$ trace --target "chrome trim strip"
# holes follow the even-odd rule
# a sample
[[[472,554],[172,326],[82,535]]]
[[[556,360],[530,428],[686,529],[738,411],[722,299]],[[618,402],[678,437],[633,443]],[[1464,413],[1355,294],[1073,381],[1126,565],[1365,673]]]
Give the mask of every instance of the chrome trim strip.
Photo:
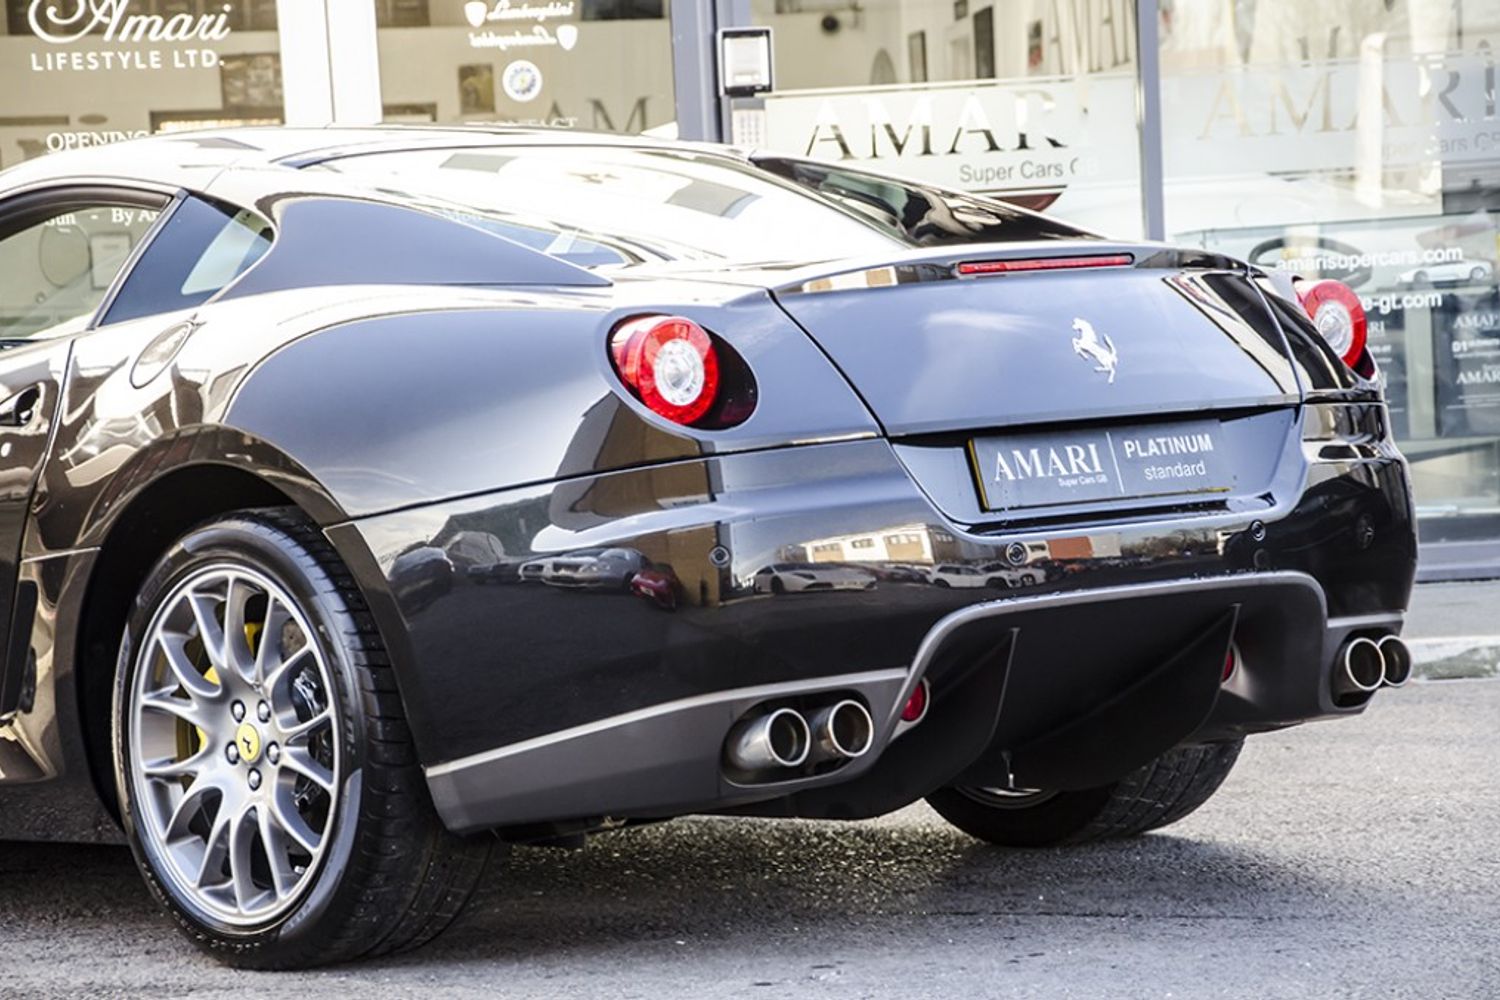
[[[434,765],[423,767],[427,778],[440,778],[517,755],[609,730],[680,712],[727,702],[790,696],[806,692],[899,680],[907,676],[907,669],[894,668],[885,670],[831,676],[791,682],[719,691],[651,706]]]

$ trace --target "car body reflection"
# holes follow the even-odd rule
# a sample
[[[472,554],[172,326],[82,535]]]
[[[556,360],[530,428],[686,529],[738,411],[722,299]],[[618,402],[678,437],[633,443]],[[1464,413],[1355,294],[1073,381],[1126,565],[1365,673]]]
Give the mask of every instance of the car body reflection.
[[[869,590],[876,586],[876,577],[866,570],[840,564],[794,563],[776,563],[764,567],[755,573],[753,587],[755,592],[777,594],[838,590]]]
[[[929,574],[929,581],[937,587],[960,589],[982,588],[990,585],[988,576],[975,566],[956,563],[940,563],[933,567]]]
[[[658,565],[645,568],[636,573],[630,578],[629,587],[630,592],[651,602],[663,610],[676,610],[681,585],[671,567],[666,565]]]
[[[453,585],[455,566],[444,549],[428,545],[412,547],[395,558],[390,577],[397,597],[415,607],[424,606],[449,592]]]
[[[644,554],[634,549],[620,548],[582,550],[553,557],[540,575],[541,582],[550,586],[581,589],[623,590],[628,588],[631,578],[648,564]]]

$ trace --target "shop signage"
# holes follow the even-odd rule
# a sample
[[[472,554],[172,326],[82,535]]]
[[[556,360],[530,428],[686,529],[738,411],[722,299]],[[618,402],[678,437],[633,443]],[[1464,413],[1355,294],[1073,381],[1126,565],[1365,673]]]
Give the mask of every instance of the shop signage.
[[[31,51],[30,68],[34,71],[79,71],[213,67],[218,64],[217,53],[211,48],[183,47],[195,43],[213,43],[225,40],[230,33],[228,18],[232,8],[227,2],[211,12],[195,14],[183,12],[172,14],[140,13],[126,0],[31,0],[27,15],[29,27],[39,40],[57,47],[69,46],[93,36],[106,47],[83,50]],[[159,43],[170,48],[140,48],[145,43]]]
[[[557,47],[570,52],[578,42],[579,28],[575,23],[564,23],[551,27],[546,22],[573,18],[576,13],[576,0],[553,0],[535,4],[528,2],[514,3],[510,0],[496,0],[492,3],[481,0],[469,0],[463,8],[465,18],[470,27],[469,43],[472,48],[497,49],[504,52],[514,48],[543,47]]]
[[[1187,166],[1194,175],[1243,174],[1248,163],[1270,172],[1315,172],[1350,167],[1373,170],[1491,160],[1500,154],[1500,115],[1496,95],[1497,64],[1494,55],[1451,55],[1441,60],[1398,57],[1242,68],[1229,72],[1175,74],[1163,78],[1163,105],[1171,111],[1164,119],[1166,161]]]
[[[767,147],[799,155],[865,166],[953,187],[980,191],[1057,190],[1079,181],[1131,181],[1135,158],[1118,152],[1135,148],[1134,86],[1128,76],[1087,80],[1045,79],[1019,84],[921,86],[767,96],[766,101]]]

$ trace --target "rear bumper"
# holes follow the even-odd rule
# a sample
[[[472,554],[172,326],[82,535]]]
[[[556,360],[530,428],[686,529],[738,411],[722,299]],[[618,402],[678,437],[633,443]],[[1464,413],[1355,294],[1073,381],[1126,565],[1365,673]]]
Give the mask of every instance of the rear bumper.
[[[1185,580],[991,601],[956,610],[936,622],[909,666],[714,692],[637,710],[431,767],[427,773],[435,804],[451,828],[463,830],[576,816],[583,802],[597,815],[650,817],[713,809],[843,818],[880,815],[955,780],[1049,788],[1089,787],[1113,780],[1179,743],[1207,741],[1361,710],[1333,705],[1329,693],[1334,653],[1351,634],[1400,632],[1399,614],[1326,621],[1322,591],[1314,579],[1301,573],[1267,573],[1206,580]],[[876,723],[871,751],[835,770],[757,781],[735,780],[722,765],[725,736],[737,721],[761,708],[828,704],[851,696],[868,706]],[[928,713],[915,726],[902,723],[900,709],[924,680],[931,691]],[[1221,684],[1220,671],[1231,640],[1238,660],[1234,676]]]
[[[1327,690],[1332,653],[1351,631],[1398,631],[1414,568],[1415,545],[1405,469],[1394,452],[1309,462],[1295,489],[1254,513],[1221,512],[987,534],[954,523],[927,498],[885,440],[862,440],[683,462],[454,501],[339,525],[329,535],[357,568],[395,654],[403,696],[438,809],[459,830],[593,816],[654,816],[726,808],[805,815],[870,815],[897,807],[965,774],[976,780],[1004,775],[1062,786],[1098,783],[1178,742],[1221,738],[1361,710],[1333,705]],[[509,559],[603,545],[638,549],[653,564],[670,566],[679,585],[673,610],[637,595],[540,586],[480,587],[461,579],[448,593],[408,595],[390,575],[395,553],[475,529],[492,533]],[[830,771],[746,784],[726,778],[721,762],[725,733],[743,713],[763,704],[816,699],[852,693],[869,707],[878,727],[872,752]],[[851,566],[873,544],[893,563],[1024,561],[1038,582],[1000,591],[881,580],[868,589],[767,594],[754,588],[756,572],[774,562],[816,560],[837,550]],[[894,719],[914,683],[932,681],[933,707],[922,724],[898,735]],[[1242,664],[1226,685],[1219,678],[1231,635]],[[1048,736],[1068,742],[1070,754],[1045,751]],[[1157,694],[1131,709],[1136,689]]]

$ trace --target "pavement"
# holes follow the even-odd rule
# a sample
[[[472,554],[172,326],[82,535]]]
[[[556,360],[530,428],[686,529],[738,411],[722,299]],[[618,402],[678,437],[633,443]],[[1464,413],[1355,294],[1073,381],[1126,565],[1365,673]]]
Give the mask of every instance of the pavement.
[[[237,973],[199,954],[154,910],[125,849],[9,843],[0,854],[0,997],[333,997],[686,998],[1152,998],[1489,1000],[1500,987],[1500,680],[1456,680],[1382,692],[1362,717],[1253,737],[1228,782],[1204,808],[1168,830],[1133,840],[1066,849],[1012,853],[971,841],[921,804],[877,821],[854,823],[695,818],[601,836],[579,851],[516,849],[506,864],[493,866],[471,907],[443,937],[408,956],[305,973]]]
[[[1412,650],[1415,677],[1431,679],[1473,678],[1500,676],[1500,580],[1419,584],[1415,587],[1404,633]]]

